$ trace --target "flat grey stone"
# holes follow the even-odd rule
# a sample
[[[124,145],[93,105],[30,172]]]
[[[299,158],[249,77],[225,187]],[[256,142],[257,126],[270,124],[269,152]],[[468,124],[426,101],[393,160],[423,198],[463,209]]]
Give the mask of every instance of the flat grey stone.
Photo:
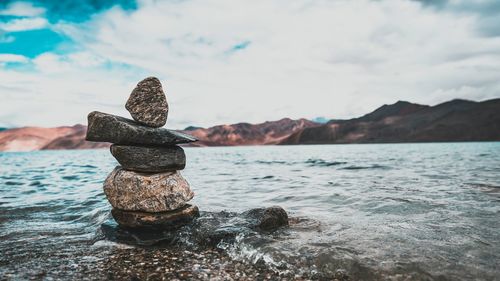
[[[114,208],[129,211],[159,212],[175,210],[183,206],[193,198],[194,194],[190,187],[188,182],[183,178],[179,172],[149,173],[140,173],[123,169],[119,165],[109,174],[104,183],[103,188],[108,200]]]
[[[198,206],[187,204],[180,208],[172,211],[160,212],[155,213],[135,211],[124,211],[116,208],[111,211],[112,215],[116,222],[122,227],[135,228],[150,228],[173,229],[178,228],[192,221],[194,218],[199,216],[199,211]]]
[[[136,87],[135,87],[126,103],[126,108],[130,113],[133,119],[138,122],[147,126],[154,127],[161,127],[166,124],[169,108],[161,83],[156,77],[148,77],[138,83]]]
[[[178,146],[154,147],[131,146],[125,145],[117,145],[115,144],[111,146],[110,151],[124,169],[141,172],[160,172],[180,170],[184,169],[186,162],[186,157],[183,149]]]
[[[197,139],[189,135],[175,131],[161,128],[153,128],[142,125],[132,120],[118,116],[96,111],[94,111],[88,114],[88,125],[86,137],[86,141],[107,142],[118,144],[128,144],[160,146],[166,146],[176,144],[193,142],[197,140]]]

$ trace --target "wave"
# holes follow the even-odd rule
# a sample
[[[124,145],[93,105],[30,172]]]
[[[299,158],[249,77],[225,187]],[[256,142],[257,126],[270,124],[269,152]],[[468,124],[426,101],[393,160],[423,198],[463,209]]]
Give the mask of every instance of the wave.
[[[258,177],[254,177],[251,179],[256,180],[271,179],[276,178],[272,175],[266,175],[268,176]]]
[[[340,169],[347,170],[355,170],[372,169],[390,169],[390,167],[382,165],[377,164],[373,164],[375,165],[363,166],[353,165],[345,167],[340,168]]]
[[[7,181],[3,183],[6,185],[11,186],[17,186],[25,184],[23,182],[13,181]]]
[[[341,165],[347,164],[347,162],[341,161],[326,161],[322,159],[308,159],[308,160],[304,162],[307,164],[309,164],[309,166],[314,166],[327,167]]]
[[[293,163],[285,161],[279,160],[274,160],[268,161],[262,160],[259,160],[255,161],[255,163],[260,164],[271,165],[275,164],[288,165]]]

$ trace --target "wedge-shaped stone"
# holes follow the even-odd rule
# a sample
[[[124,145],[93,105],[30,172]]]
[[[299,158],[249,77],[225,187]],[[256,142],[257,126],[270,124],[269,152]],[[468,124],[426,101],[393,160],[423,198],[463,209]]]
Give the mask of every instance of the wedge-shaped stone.
[[[147,126],[154,127],[161,127],[165,125],[167,118],[169,109],[165,94],[164,94],[161,83],[156,77],[148,77],[138,83],[136,87],[135,87],[126,103],[126,108],[130,113],[133,119],[138,122]]]
[[[124,169],[141,172],[160,172],[180,170],[184,169],[186,162],[186,157],[183,149],[178,146],[154,147],[131,146],[125,145],[112,145],[110,149],[112,154]]]
[[[98,142],[108,142],[118,144],[134,144],[141,145],[164,146],[183,143],[187,143],[196,141],[196,138],[186,134],[162,128],[153,128],[142,125],[132,120],[110,114],[95,111],[88,114],[88,125],[86,137],[86,140]]]
[[[140,173],[132,171],[128,171],[118,166],[110,173],[104,183],[104,191],[108,200],[114,208],[129,211],[160,212],[175,210],[185,205],[187,201],[193,198],[194,194],[187,181],[183,178],[179,172],[152,173]]]
[[[123,227],[136,228],[151,228],[174,229],[178,228],[191,222],[194,218],[199,216],[199,210],[197,206],[187,204],[176,210],[163,212],[149,213],[151,212],[125,211],[114,208],[111,213],[116,222]]]

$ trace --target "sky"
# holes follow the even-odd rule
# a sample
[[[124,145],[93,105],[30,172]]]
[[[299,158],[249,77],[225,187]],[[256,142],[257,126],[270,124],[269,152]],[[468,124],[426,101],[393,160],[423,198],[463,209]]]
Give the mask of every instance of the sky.
[[[0,5],[0,127],[72,125],[78,123],[85,124],[88,112],[96,110],[129,117],[124,105],[131,91],[139,81],[148,76],[157,76],[162,82],[170,107],[167,127],[179,129],[189,126],[208,126],[241,122],[256,123],[284,118],[313,118],[320,117],[336,119],[358,117],[384,104],[390,104],[400,100],[433,105],[456,98],[483,100],[500,97],[500,0],[328,0],[260,0],[250,1],[228,0],[124,0],[120,1],[70,0],[2,1]]]

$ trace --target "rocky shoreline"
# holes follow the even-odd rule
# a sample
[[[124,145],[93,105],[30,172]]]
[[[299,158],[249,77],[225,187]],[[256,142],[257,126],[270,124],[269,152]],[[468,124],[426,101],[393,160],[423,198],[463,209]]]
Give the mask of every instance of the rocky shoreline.
[[[191,251],[180,248],[167,248],[161,249],[139,248],[120,250],[115,252],[106,260],[99,264],[99,271],[105,273],[105,278],[111,280],[272,280],[287,279],[276,272],[271,270],[264,265],[245,262],[235,261],[221,250],[209,249],[198,251]]]
[[[100,241],[110,241],[133,247],[115,250],[111,255],[98,264],[99,269],[111,273],[106,278],[117,280],[284,280],[300,280],[319,279],[309,275],[299,276],[291,272],[282,272],[271,267],[262,259],[255,262],[233,259],[223,245],[234,245],[240,236],[250,237],[266,241],[282,228],[284,222],[288,223],[288,217],[285,211],[278,207],[252,209],[243,213],[225,212],[203,212],[190,223],[175,230],[156,231],[152,232],[143,228],[123,228],[111,221],[101,225],[101,231],[93,243],[98,245]]]
[[[241,261],[235,261],[221,250],[198,250],[194,251],[171,247],[167,248],[151,248],[136,247],[132,248],[119,248],[95,254],[95,249],[89,249],[79,252],[79,257],[69,256],[63,252],[50,254],[44,253],[33,257],[26,263],[11,267],[7,265],[2,265],[3,269],[0,273],[0,280],[281,280],[279,279],[290,280],[290,278],[280,277],[280,274],[263,266]],[[55,259],[48,267],[46,263],[48,258]],[[92,262],[81,257],[92,257]],[[100,247],[98,251],[104,251]],[[45,267],[39,267],[42,263]]]
[[[295,271],[281,271],[274,268],[261,259],[255,262],[249,260],[234,258],[224,246],[236,245],[239,235],[257,241],[266,242],[285,233],[288,228],[282,228],[280,223],[289,220],[285,211],[278,207],[253,209],[242,213],[228,212],[203,212],[190,223],[174,230],[154,231],[144,228],[123,228],[110,218],[102,224],[90,241],[80,241],[57,246],[49,246],[50,252],[44,247],[37,251],[22,256],[16,251],[6,252],[4,257],[0,259],[0,280],[16,280],[20,279],[39,280],[312,280],[327,280],[319,275],[311,275],[309,271],[299,276]],[[16,264],[11,263],[15,259]]]

